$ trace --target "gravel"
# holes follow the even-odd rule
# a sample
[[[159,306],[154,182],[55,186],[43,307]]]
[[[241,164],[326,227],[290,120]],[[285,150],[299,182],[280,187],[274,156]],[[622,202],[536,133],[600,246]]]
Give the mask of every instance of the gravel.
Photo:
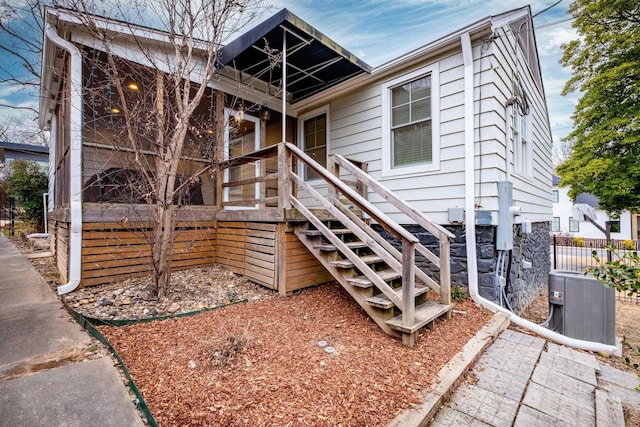
[[[164,299],[155,298],[155,286],[151,277],[133,278],[117,283],[81,288],[63,297],[65,302],[78,312],[85,316],[105,320],[132,320],[173,315],[222,306],[242,301],[255,301],[273,298],[276,292],[251,282],[217,265],[211,267],[172,272],[170,289]]]

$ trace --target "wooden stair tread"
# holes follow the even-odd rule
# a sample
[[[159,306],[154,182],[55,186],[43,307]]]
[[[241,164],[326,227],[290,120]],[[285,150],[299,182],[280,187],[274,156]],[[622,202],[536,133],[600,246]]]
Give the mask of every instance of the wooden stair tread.
[[[382,293],[377,295],[370,297],[366,299],[369,304],[375,307],[385,309],[390,309],[396,305],[384,294]],[[418,296],[428,292],[429,288],[425,286],[415,285],[415,296]],[[394,289],[394,290],[397,295],[402,299],[402,287]]]
[[[334,266],[340,268],[351,268],[355,266],[351,261],[347,259],[331,261],[329,263]],[[381,260],[383,259],[376,255],[368,255],[359,257],[365,264],[372,264],[383,261]]]
[[[322,236],[322,232],[319,230],[300,230],[299,233],[308,236]],[[336,235],[340,235],[349,234],[352,232],[348,229],[331,229],[331,231]]]
[[[345,242],[345,245],[351,249],[356,249],[369,247],[366,243],[359,241],[355,242]],[[318,249],[322,251],[333,251],[338,250],[336,246],[331,244],[325,243],[327,244],[322,244],[315,246]]]
[[[358,287],[367,288],[373,286],[373,283],[365,276],[356,276],[351,278],[347,278],[347,281],[353,285]],[[388,269],[390,270],[384,270],[377,273],[380,278],[385,281],[388,281],[400,278],[402,275],[394,270]]]
[[[386,324],[390,327],[401,332],[410,334],[417,331],[432,321],[436,319],[450,310],[452,306],[450,305],[443,304],[433,301],[428,301],[416,307],[415,314],[415,321],[413,325],[407,327],[402,324],[402,315],[397,316],[387,321]]]

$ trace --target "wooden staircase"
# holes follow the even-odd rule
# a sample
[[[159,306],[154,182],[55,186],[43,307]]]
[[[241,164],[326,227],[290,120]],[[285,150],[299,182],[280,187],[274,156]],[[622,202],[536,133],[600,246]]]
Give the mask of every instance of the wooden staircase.
[[[329,197],[324,197],[292,171],[290,175],[290,186],[296,185],[308,197],[312,197],[314,206],[319,206],[334,219],[328,220],[319,218],[316,210],[310,210],[299,200],[295,191],[290,192],[288,201],[291,207],[297,209],[307,221],[294,226],[294,232],[299,239],[378,325],[382,330],[391,335],[402,338],[402,343],[412,347],[415,343],[420,329],[431,324],[441,316],[450,316],[451,305],[449,257],[451,233],[402,201],[390,191],[343,157],[336,155],[330,156],[328,170],[318,164],[295,146],[286,143],[287,154],[295,157],[319,174],[329,184]],[[435,254],[421,244],[418,239],[366,200],[367,189],[377,193],[416,223],[439,239],[439,255]],[[440,277],[433,278],[416,265],[416,252],[440,269]],[[384,238],[370,224],[371,220],[393,236],[399,249]],[[438,300],[427,299],[428,290],[434,290],[439,296]],[[341,169],[356,180],[350,181],[341,178]],[[364,220],[362,212],[370,219]]]

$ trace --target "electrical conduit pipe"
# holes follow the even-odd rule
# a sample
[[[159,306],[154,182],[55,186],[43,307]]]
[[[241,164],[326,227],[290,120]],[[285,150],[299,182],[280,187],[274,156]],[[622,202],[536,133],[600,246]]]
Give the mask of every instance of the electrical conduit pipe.
[[[52,25],[47,21],[45,29],[45,37],[52,43],[70,54],[70,66],[71,104],[69,109],[70,115],[70,209],[70,232],[69,255],[69,282],[57,288],[58,294],[63,295],[76,289],[80,283],[81,277],[82,211],[82,171],[81,157],[82,143],[82,113],[83,109],[82,102],[82,59],[80,51],[71,43],[60,37]]]
[[[478,290],[478,279],[475,228],[475,197],[474,193],[475,181],[474,103],[474,77],[472,48],[470,36],[468,32],[461,35],[464,70],[464,94],[465,100],[464,104],[465,126],[464,130],[465,148],[465,213],[467,260],[469,288],[469,293],[473,301],[494,312],[500,311],[509,315],[510,321],[519,326],[529,330],[545,338],[570,347],[591,351],[612,354],[617,351],[616,346],[571,338],[548,329],[522,318],[514,313],[480,296]]]

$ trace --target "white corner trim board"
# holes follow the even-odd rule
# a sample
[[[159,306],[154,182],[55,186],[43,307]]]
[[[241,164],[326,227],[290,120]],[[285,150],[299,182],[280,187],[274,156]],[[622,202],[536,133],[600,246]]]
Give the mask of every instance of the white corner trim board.
[[[467,31],[460,36],[462,48],[464,71],[465,124],[464,128],[465,148],[465,213],[467,258],[469,289],[470,297],[477,303],[494,312],[504,312],[510,316],[510,321],[545,338],[567,346],[590,351],[612,354],[617,351],[616,346],[571,338],[553,331],[522,318],[514,313],[480,296],[478,290],[478,279],[475,228],[474,161],[475,144],[474,137],[474,83],[473,56],[470,36]]]

